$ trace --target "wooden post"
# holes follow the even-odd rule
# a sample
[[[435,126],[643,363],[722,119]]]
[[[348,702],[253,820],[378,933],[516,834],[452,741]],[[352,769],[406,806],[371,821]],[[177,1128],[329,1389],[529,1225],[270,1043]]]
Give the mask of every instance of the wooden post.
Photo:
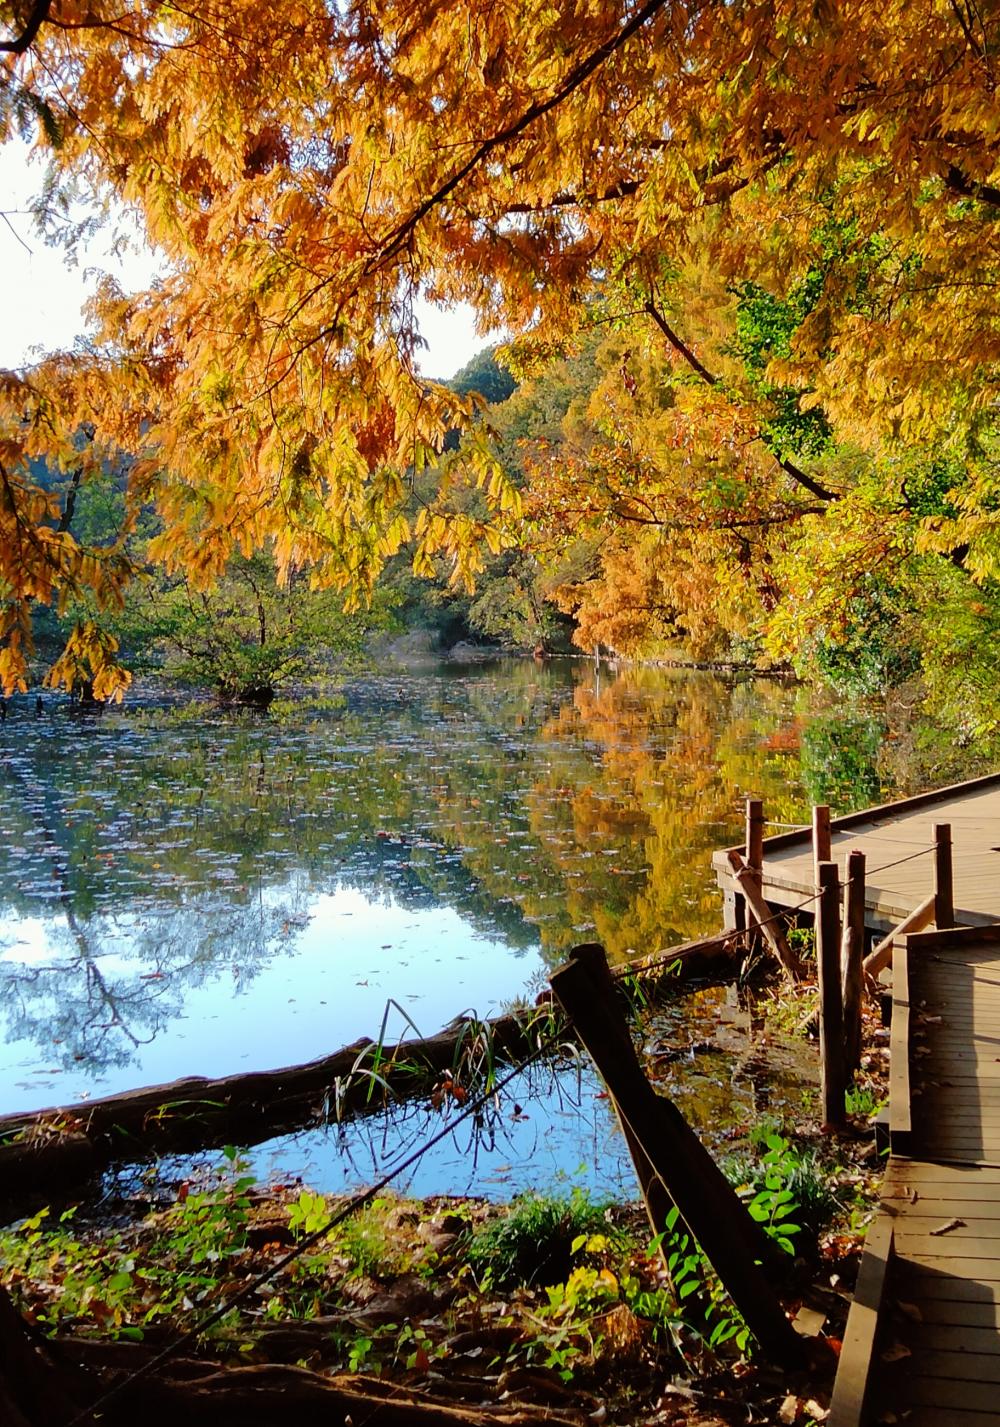
[[[728,860],[737,884],[743,892],[748,916],[752,913],[755,923],[780,962],[787,975],[794,981],[801,975],[801,965],[796,954],[789,946],[780,922],[771,915],[757,882],[737,851],[729,849]]]
[[[932,893],[922,902],[901,922],[877,944],[863,962],[865,977],[874,980],[882,970],[891,965],[893,957],[893,948],[896,940],[904,935],[922,930],[935,920],[935,897]]]
[[[791,1365],[802,1362],[802,1345],[777,1300],[763,1265],[776,1261],[773,1247],[749,1216],[734,1191],[672,1101],[655,1093],[638,1062],[617,1003],[605,993],[603,977],[592,970],[599,948],[575,948],[570,961],[551,976],[552,989],[604,1079],[622,1123],[628,1125],[650,1166],[665,1186],[691,1236],[697,1241],[765,1353],[779,1363]]]
[[[664,1234],[667,1227],[667,1217],[674,1205],[665,1185],[653,1168],[640,1141],[627,1123],[619,1116],[622,1131],[635,1167],[643,1199],[654,1237]],[[618,990],[608,964],[604,949],[600,944],[588,943],[571,948],[570,961],[585,967],[602,1001],[615,1009]],[[634,1048],[624,1015],[608,1016],[607,1035],[618,1042],[614,1053],[624,1062],[635,1058]]]
[[[817,891],[819,890],[819,867],[821,863],[830,860],[832,846],[830,820],[830,809],[828,805],[817,805],[813,807],[812,824],[812,836],[814,856],[814,881]]]
[[[816,921],[816,952],[820,998],[820,1042],[821,1094],[824,1124],[834,1127],[843,1125],[845,1115],[844,1092],[845,1088],[843,1011],[840,954],[839,910],[839,881],[837,865],[829,860],[819,864],[819,885],[821,893]]]
[[[862,1037],[862,1006],[864,987],[863,963],[865,930],[865,854],[857,849],[849,852],[844,893],[843,933],[841,955],[841,970],[843,981],[844,1051],[846,1076],[849,1080],[860,1065]]]
[[[934,824],[934,841],[935,845],[934,864],[935,925],[939,929],[949,929],[955,927],[954,910],[951,824]]]
[[[745,801],[745,864],[758,890],[762,887],[764,828],[763,800],[748,798]],[[748,944],[757,945],[752,935],[757,927],[758,919],[755,915],[749,899],[745,897],[745,924],[748,935]]]

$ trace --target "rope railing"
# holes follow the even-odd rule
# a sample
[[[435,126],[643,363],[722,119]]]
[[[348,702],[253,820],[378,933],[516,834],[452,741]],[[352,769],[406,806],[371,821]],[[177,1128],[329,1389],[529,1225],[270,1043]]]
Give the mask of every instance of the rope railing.
[[[923,847],[912,853],[876,867],[868,869],[866,874],[870,877],[927,854],[935,852],[936,843]]]

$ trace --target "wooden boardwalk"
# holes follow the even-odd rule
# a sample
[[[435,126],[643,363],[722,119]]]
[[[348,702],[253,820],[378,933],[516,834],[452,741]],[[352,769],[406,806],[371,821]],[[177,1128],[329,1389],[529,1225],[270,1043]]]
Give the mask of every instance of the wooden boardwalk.
[[[1000,1424],[1000,927],[925,932],[904,937],[895,952],[891,1043],[890,1154],[880,1208],[870,1229],[844,1343],[829,1423],[833,1427],[894,1421],[916,1427],[978,1427]],[[1000,906],[1000,882],[996,884],[994,905]]]
[[[890,931],[930,893],[932,880],[932,829],[935,822],[952,825],[955,917],[960,924],[973,926],[1000,923],[1000,773],[831,820],[832,858],[839,862],[842,877],[847,853],[857,847],[867,857],[866,924],[872,931]],[[784,832],[765,839],[762,888],[765,900],[775,908],[797,906],[816,890],[810,830]],[[727,928],[735,927],[739,900],[726,849],[715,854],[713,861],[724,895]]]

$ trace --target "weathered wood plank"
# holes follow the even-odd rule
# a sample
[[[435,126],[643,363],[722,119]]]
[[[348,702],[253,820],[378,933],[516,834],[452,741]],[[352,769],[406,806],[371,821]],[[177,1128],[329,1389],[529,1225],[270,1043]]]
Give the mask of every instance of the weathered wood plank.
[[[908,943],[905,938],[899,944],[893,971],[892,1010],[890,1032],[889,1122],[890,1145],[894,1152],[906,1151],[912,1128],[912,1108],[910,1052],[910,1014],[909,961]]]
[[[897,1229],[908,1228],[916,1232],[928,1232],[928,1227],[936,1227],[935,1221],[943,1223],[952,1218],[962,1218],[970,1226],[982,1226],[985,1232],[987,1224],[1000,1223],[1000,1202],[995,1198],[979,1201],[971,1199],[959,1199],[952,1196],[942,1199],[936,1199],[921,1195],[915,1203],[892,1201],[884,1201],[886,1211],[893,1216]]]
[[[913,1175],[906,1186],[901,1185],[883,1194],[883,1201],[891,1207],[910,1201],[911,1193],[919,1195],[913,1209],[919,1209],[923,1206],[937,1206],[939,1202],[967,1204],[982,1210],[986,1204],[993,1204],[1000,1200],[1000,1171],[996,1172],[991,1180],[983,1183],[969,1182],[971,1175],[965,1170],[963,1178],[965,1182],[921,1179]],[[984,1179],[991,1172],[983,1170]],[[942,1171],[949,1166],[941,1165]]]
[[[879,1214],[869,1228],[855,1292],[846,1326],[827,1427],[858,1427],[862,1422],[871,1387],[874,1356],[880,1317],[893,1249],[893,1223],[889,1216]]]
[[[891,1194],[898,1186],[918,1186],[923,1182],[947,1185],[1000,1184],[1000,1170],[993,1174],[944,1163],[939,1164],[932,1160],[917,1161],[894,1157],[889,1163],[884,1182],[884,1194]]]
[[[802,975],[802,967],[798,956],[790,947],[780,922],[775,920],[761,893],[759,882],[738,852],[733,851],[729,858],[736,880],[754,920],[754,927],[747,930],[760,930],[786,974],[793,982]]]
[[[687,1228],[699,1245],[766,1355],[786,1366],[802,1361],[802,1341],[794,1332],[769,1281],[765,1266],[773,1249],[740,1202],[733,1189],[672,1101],[654,1091],[635,1055],[624,1016],[606,990],[607,967],[602,947],[591,944],[572,949],[569,962],[557,969],[550,978],[551,988],[606,1082],[617,1111],[655,1175],[661,1179]]]
[[[909,933],[919,931],[935,918],[935,900],[932,894],[925,898],[904,918],[902,922],[881,941],[864,960],[863,967],[866,975],[873,978],[878,976],[879,972],[894,962],[894,948],[898,948]]]
[[[996,1413],[990,1412],[979,1412],[950,1408],[947,1420],[951,1427],[997,1427]],[[942,1417],[936,1408],[917,1407],[908,1413],[906,1420],[906,1427],[942,1427]]]
[[[981,1275],[971,1270],[967,1276],[951,1275],[909,1262],[900,1261],[893,1269],[893,1287],[897,1297],[911,1302],[916,1301],[919,1307],[934,1302],[947,1302],[965,1307],[973,1305],[1000,1306],[1000,1276]]]
[[[939,1378],[915,1375],[908,1378],[906,1384],[906,1398],[908,1403],[942,1409],[950,1415],[937,1418],[941,1427],[948,1427],[952,1412],[965,1411],[988,1412],[995,1411],[997,1400],[997,1388],[995,1382],[962,1382],[952,1378]]]
[[[962,1257],[950,1257],[946,1255],[934,1256],[921,1253],[918,1258],[902,1253],[898,1255],[901,1264],[900,1273],[907,1271],[902,1266],[904,1261],[916,1275],[933,1275],[955,1279],[965,1279],[976,1283],[983,1282],[1000,1285],[1000,1260],[996,1257],[984,1257],[966,1252]]]
[[[965,1299],[933,1299],[925,1297],[918,1306],[921,1316],[920,1324],[914,1324],[914,1330],[937,1326],[947,1328],[956,1327],[962,1333],[981,1329],[1000,1330],[1000,1302]]]
[[[902,1256],[962,1257],[972,1255],[985,1258],[1000,1258],[1000,1224],[997,1220],[967,1219],[963,1227],[956,1228],[945,1234],[934,1235],[931,1230],[938,1226],[922,1220],[915,1223],[907,1217],[895,1219],[895,1240],[898,1253]],[[961,1216],[953,1213],[950,1204],[942,1223],[948,1223]]]

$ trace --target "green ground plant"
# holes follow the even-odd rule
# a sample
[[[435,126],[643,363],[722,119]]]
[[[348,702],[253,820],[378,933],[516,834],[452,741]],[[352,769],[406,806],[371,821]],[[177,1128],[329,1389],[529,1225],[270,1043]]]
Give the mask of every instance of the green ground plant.
[[[543,1286],[565,1281],[573,1269],[574,1245],[607,1227],[608,1204],[593,1202],[585,1190],[575,1187],[569,1196],[524,1195],[514,1200],[508,1213],[472,1236],[466,1252],[466,1259],[480,1284],[485,1287]]]
[[[865,1085],[855,1085],[847,1089],[845,1096],[845,1107],[848,1114],[862,1118],[870,1119],[877,1115],[885,1102],[884,1099],[874,1087]]]
[[[785,1252],[793,1254],[815,1248],[819,1235],[842,1207],[815,1149],[799,1147],[777,1131],[774,1122],[766,1119],[749,1131],[747,1153],[730,1156],[722,1162],[722,1168],[746,1204],[749,1213]]]

